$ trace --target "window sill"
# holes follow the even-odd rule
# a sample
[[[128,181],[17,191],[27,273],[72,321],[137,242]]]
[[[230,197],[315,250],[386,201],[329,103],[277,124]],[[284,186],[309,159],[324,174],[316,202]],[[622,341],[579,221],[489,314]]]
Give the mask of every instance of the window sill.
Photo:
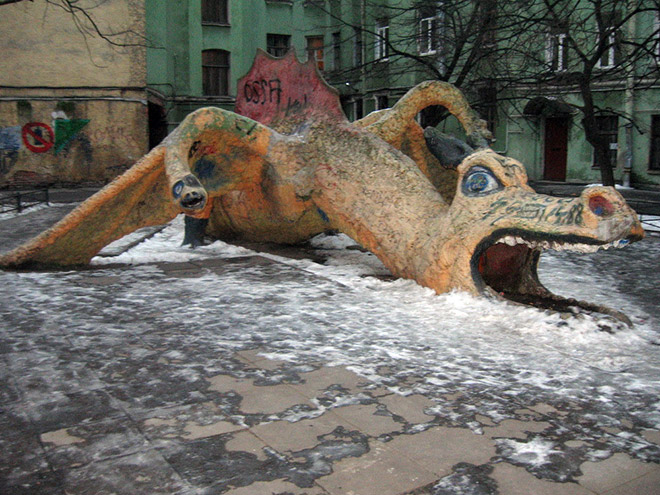
[[[224,27],[231,27],[231,24],[227,23],[213,22],[203,21],[202,26]]]

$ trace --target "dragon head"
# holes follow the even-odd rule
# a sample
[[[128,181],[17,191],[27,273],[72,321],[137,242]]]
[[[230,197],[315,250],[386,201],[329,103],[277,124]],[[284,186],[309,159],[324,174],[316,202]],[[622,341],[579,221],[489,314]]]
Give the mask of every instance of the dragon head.
[[[538,194],[528,185],[524,166],[514,159],[502,156],[488,148],[467,155],[457,168],[458,179],[456,192],[449,209],[449,227],[452,231],[454,262],[451,268],[452,280],[471,292],[491,292],[517,302],[556,309],[574,306],[609,314],[615,313],[607,308],[583,302],[561,298],[548,291],[540,282],[537,275],[537,265],[542,252],[549,249],[591,252],[612,247],[621,247],[643,238],[644,232],[635,213],[616,190],[610,187],[589,187],[577,198],[561,198]]]

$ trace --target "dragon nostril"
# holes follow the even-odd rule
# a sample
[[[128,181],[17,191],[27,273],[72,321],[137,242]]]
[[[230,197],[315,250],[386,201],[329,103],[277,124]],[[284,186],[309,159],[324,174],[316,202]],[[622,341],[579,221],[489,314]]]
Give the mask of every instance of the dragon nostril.
[[[611,202],[604,197],[599,195],[589,197],[589,207],[593,213],[598,216],[605,217],[611,216],[614,212],[614,207]]]

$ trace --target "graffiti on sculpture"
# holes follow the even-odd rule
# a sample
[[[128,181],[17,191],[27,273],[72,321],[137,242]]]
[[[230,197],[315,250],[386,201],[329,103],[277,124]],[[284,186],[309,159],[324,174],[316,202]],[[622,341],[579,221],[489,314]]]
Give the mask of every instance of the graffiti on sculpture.
[[[324,82],[313,61],[301,64],[292,52],[279,60],[259,51],[250,72],[240,80],[236,113],[217,108],[205,108],[189,114],[162,144],[44,234],[0,258],[0,267],[86,264],[106,244],[139,228],[166,223],[180,213],[186,214],[185,244],[198,245],[207,237],[293,244],[327,231],[341,231],[377,256],[395,276],[411,279],[440,293],[460,290],[558,310],[576,309],[604,313],[629,322],[623,314],[600,305],[562,298],[551,293],[538,280],[537,264],[545,248],[582,251],[621,246],[645,236],[637,216],[613,188],[591,187],[575,198],[557,198],[536,194],[528,184],[524,166],[518,161],[497,154],[488,147],[490,133],[455,86],[434,80],[415,86],[392,107],[351,124],[342,113],[338,93]],[[453,147],[438,144],[439,135],[431,146],[414,118],[430,105],[442,105],[460,121],[468,138],[459,161],[442,155]]]
[[[544,222],[555,225],[583,225],[583,213],[585,205],[576,203],[569,199],[554,198],[550,199],[546,198],[539,200],[536,198],[528,201],[522,200],[512,200],[508,198],[503,198],[494,202],[486,215],[483,216],[484,220],[491,219],[490,225],[495,226],[501,221],[511,217],[515,217],[541,223]]]
[[[276,79],[264,80],[266,79],[245,81],[243,88],[244,98],[247,103],[252,104],[265,104],[266,102],[280,104],[282,91],[280,79],[274,78]]]

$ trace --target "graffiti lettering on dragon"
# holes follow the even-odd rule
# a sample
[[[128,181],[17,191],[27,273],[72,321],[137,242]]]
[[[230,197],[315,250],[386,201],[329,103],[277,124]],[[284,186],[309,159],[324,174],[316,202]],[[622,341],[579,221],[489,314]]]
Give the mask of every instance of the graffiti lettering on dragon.
[[[313,60],[301,65],[292,52],[279,60],[260,51],[249,73],[239,81],[236,113],[217,108],[203,108],[189,115],[159,146],[51,229],[0,259],[1,267],[86,264],[106,244],[141,227],[166,223],[180,213],[186,214],[185,244],[199,245],[205,237],[286,243],[302,242],[322,232],[341,231],[375,254],[395,276],[408,278],[439,293],[457,290],[562,310],[570,306],[608,314],[625,321],[625,316],[604,306],[564,299],[550,293],[537,279],[537,264],[544,249],[556,247],[581,251],[625,244],[643,238],[644,232],[636,215],[613,188],[589,187],[577,198],[557,198],[536,194],[527,183],[524,165],[489,149],[489,131],[455,87],[435,80],[415,86],[392,107],[350,124],[343,114],[337,93],[322,80]],[[467,132],[467,144],[440,136],[435,129],[421,130],[414,117],[430,105],[442,105],[457,118]],[[300,102],[294,113],[290,104]]]
[[[520,200],[512,200],[508,198],[503,198],[494,202],[491,206],[491,210],[484,216],[484,220],[492,219],[489,225],[494,226],[502,220],[507,218],[514,217],[526,220],[535,221],[540,223],[545,222],[549,224],[560,225],[572,225],[583,226],[583,218],[584,204],[577,204],[573,201],[568,199],[545,198],[540,201],[536,199],[528,201]]]

